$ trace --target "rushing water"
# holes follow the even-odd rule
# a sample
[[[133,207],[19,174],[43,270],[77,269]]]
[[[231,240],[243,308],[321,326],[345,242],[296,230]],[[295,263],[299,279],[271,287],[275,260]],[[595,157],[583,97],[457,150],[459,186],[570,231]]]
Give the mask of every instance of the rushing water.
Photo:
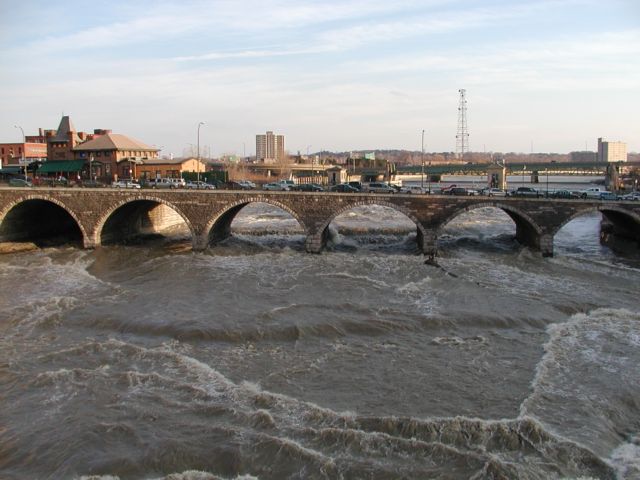
[[[569,223],[556,237],[556,257],[544,259],[513,241],[515,226],[504,213],[490,207],[465,214],[451,223],[440,241],[439,267],[425,265],[417,250],[413,225],[401,215],[383,207],[359,207],[335,220],[329,250],[318,256],[304,253],[304,239],[294,220],[283,212],[260,204],[245,208],[233,224],[235,236],[205,253],[192,253],[187,242],[105,247],[91,252],[62,247],[0,257],[0,399],[0,479],[112,478],[169,479],[481,479],[640,478],[640,268],[636,258],[620,258],[598,243],[599,215],[586,216]]]

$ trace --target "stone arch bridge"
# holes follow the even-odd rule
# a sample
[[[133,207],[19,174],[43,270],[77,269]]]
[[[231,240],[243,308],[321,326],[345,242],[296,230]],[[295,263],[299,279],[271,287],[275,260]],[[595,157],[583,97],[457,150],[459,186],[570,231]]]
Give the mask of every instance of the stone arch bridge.
[[[490,206],[503,210],[512,218],[516,226],[516,237],[519,242],[540,251],[544,256],[553,256],[553,238],[560,228],[572,219],[592,211],[601,212],[610,231],[616,235],[640,241],[640,203],[566,200],[406,195],[244,191],[132,190],[61,188],[40,189],[21,189],[1,188],[0,193],[0,241],[18,241],[40,236],[63,235],[73,231],[86,249],[102,245],[109,236],[124,238],[139,231],[142,224],[163,221],[154,211],[167,207],[183,220],[191,233],[193,249],[203,249],[229,236],[233,219],[242,208],[250,203],[263,202],[283,209],[295,218],[306,235],[306,251],[318,254],[326,244],[329,225],[336,216],[358,206],[375,204],[389,207],[405,215],[416,224],[418,246],[425,255],[435,256],[438,236],[445,225],[459,214],[473,209]]]

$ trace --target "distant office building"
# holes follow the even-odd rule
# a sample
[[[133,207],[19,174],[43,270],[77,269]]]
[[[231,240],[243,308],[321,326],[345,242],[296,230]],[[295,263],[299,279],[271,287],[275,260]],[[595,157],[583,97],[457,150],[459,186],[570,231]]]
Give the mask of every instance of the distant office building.
[[[618,141],[612,142],[605,141],[601,138],[598,138],[598,143],[597,162],[627,162],[627,148],[626,143]]]
[[[272,131],[268,131],[263,135],[260,134],[256,135],[256,162],[273,163],[284,160],[285,156],[284,135],[275,135]]]

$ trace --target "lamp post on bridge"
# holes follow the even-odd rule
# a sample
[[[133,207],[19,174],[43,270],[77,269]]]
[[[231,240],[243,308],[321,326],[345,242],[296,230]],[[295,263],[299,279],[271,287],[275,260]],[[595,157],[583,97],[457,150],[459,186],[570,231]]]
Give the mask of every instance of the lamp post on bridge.
[[[199,169],[200,167],[200,127],[205,124],[203,123],[205,122],[199,122],[197,130],[197,183],[199,187],[200,175]]]
[[[17,125],[14,125],[15,128],[19,128],[21,130],[23,139],[21,162],[24,166],[25,183],[26,182],[28,181],[27,168],[27,164],[25,158],[26,139],[24,131],[22,127]]]
[[[425,131],[423,128],[422,132],[421,151],[421,188],[423,191],[424,187],[424,170],[425,166],[424,157],[424,137]]]
[[[549,196],[549,169],[547,166],[546,173],[546,198],[550,197]]]

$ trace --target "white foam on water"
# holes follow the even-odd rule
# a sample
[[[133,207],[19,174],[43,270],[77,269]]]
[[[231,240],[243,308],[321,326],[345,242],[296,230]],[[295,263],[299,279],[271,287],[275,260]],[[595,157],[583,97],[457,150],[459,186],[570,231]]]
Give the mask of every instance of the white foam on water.
[[[521,404],[520,417],[533,416],[557,434],[586,445],[605,456],[620,443],[620,432],[639,426],[637,419],[640,412],[633,410],[633,399],[640,397],[640,377],[637,370],[640,363],[640,313],[624,309],[601,308],[588,313],[574,315],[565,323],[550,325],[547,329],[550,338],[544,346],[544,354],[537,366],[535,375],[531,384],[532,394]],[[639,451],[629,447],[626,451],[635,455]]]
[[[179,473],[173,473],[166,476],[150,478],[149,480],[260,480],[259,477],[251,475],[240,475],[233,477],[225,477],[212,474],[207,472],[195,470],[189,470]],[[83,475],[79,477],[73,477],[77,480],[121,480],[122,477],[110,475]]]
[[[630,441],[622,444],[612,451],[609,461],[615,466],[619,474],[621,480],[635,480],[640,479],[640,434]]]

